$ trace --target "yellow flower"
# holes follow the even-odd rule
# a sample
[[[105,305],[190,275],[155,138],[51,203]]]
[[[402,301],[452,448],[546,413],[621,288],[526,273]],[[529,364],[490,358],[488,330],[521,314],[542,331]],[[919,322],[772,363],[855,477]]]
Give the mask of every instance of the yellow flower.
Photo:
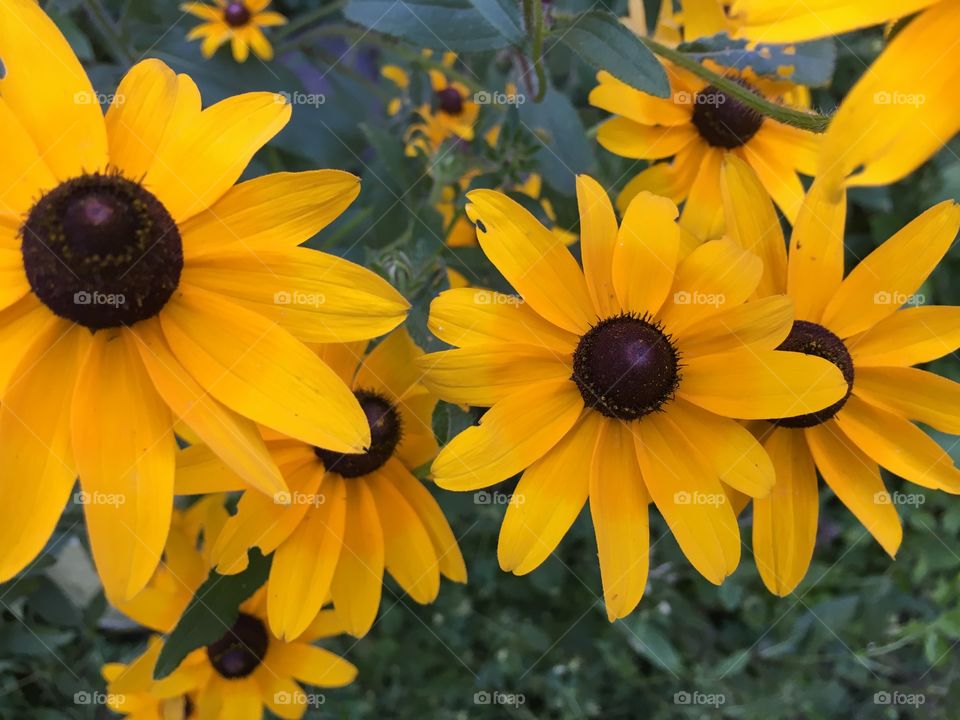
[[[479,116],[479,105],[471,99],[469,89],[461,83],[449,81],[444,73],[436,69],[432,69],[428,72],[433,95],[431,103],[422,105],[416,110],[421,120],[411,125],[408,131],[406,153],[409,157],[419,153],[434,154],[447,139],[454,138],[469,142],[474,139],[474,127]],[[446,52],[441,63],[447,67],[452,67],[456,61],[456,54]]]
[[[458,582],[466,582],[466,570],[455,537],[433,496],[410,471],[433,459],[437,449],[431,419],[437,400],[420,383],[414,361],[423,354],[403,329],[391,334],[363,359],[364,344],[320,346],[319,353],[351,385],[370,422],[373,441],[367,453],[351,455],[316,447],[276,433],[266,435],[267,445],[288,480],[290,491],[272,497],[252,489],[244,494],[212,553],[219,572],[231,575],[245,568],[248,549],[255,546],[274,555],[268,585],[268,615],[271,631],[278,637],[292,639],[301,635],[324,605],[331,600],[348,633],[361,637],[372,627],[380,602],[384,567],[415,601],[428,604],[437,597],[441,575]],[[204,447],[192,447],[183,453],[177,491],[193,493],[244,487]]]
[[[793,231],[788,256],[779,222],[757,181],[742,162],[731,157],[724,168],[724,194],[733,238],[766,259],[758,296],[787,292],[796,305],[796,321],[780,348],[828,359],[842,371],[849,389],[841,400],[825,410],[781,420],[760,430],[778,476],[772,494],[754,501],[753,544],[758,569],[767,587],[778,596],[790,593],[805,575],[813,551],[818,519],[817,469],[829,487],[892,557],[903,538],[899,516],[882,481],[879,466],[918,485],[960,494],[960,473],[944,450],[911,421],[919,421],[945,432],[960,433],[960,384],[911,366],[952,353],[960,344],[960,307],[919,306],[903,309],[946,253],[960,228],[960,206],[949,200],[929,209],[872,252],[844,279],[843,247],[845,194],[833,200],[819,179],[810,190]]]
[[[78,475],[93,555],[106,590],[114,597],[129,597],[143,587],[155,568],[169,528],[174,490],[175,422],[184,422],[252,485],[271,493],[285,488],[282,477],[259,438],[256,423],[344,451],[360,451],[371,441],[365,416],[344,382],[300,341],[348,342],[385,333],[403,320],[408,303],[380,277],[339,258],[297,247],[338,216],[358,194],[358,179],[339,170],[268,175],[233,186],[253,155],[288,122],[291,107],[273,93],[252,93],[230,98],[203,110],[197,85],[157,60],[142,61],[125,76],[104,118],[88,78],[59,30],[32,0],[7,0],[0,11],[0,36],[5,74],[0,83],[0,117],[8,144],[0,193],[0,348],[0,388],[5,388],[0,416],[0,461],[6,476],[0,487],[0,579],[7,580],[37,557],[52,532]]]
[[[532,571],[552,552],[589,498],[609,619],[628,615],[642,597],[648,570],[648,502],[656,504],[690,562],[710,581],[718,584],[737,567],[740,555],[739,529],[724,486],[734,487],[754,497],[766,495],[773,482],[773,468],[756,439],[732,418],[776,418],[819,410],[841,398],[847,386],[839,370],[821,358],[773,351],[793,322],[791,302],[783,297],[745,303],[761,278],[762,262],[729,240],[710,241],[691,249],[684,246],[673,202],[643,191],[633,199],[619,227],[606,193],[593,179],[578,177],[583,272],[563,242],[502,193],[486,190],[471,191],[467,210],[477,227],[480,247],[521,297],[468,289],[445,291],[433,302],[428,325],[437,337],[457,348],[423,357],[424,383],[449,402],[490,407],[477,426],[466,429],[441,450],[431,469],[438,486],[463,492],[487,487],[523,472],[504,519],[498,551],[501,568],[520,575]]]
[[[164,644],[159,637],[151,638],[146,651],[129,665],[105,664],[102,675],[108,680],[107,701],[112,710],[132,717],[160,719],[198,717],[223,719],[262,717],[264,706],[282,718],[301,718],[309,701],[298,681],[321,687],[341,687],[356,677],[356,668],[347,661],[310,643],[343,632],[337,620],[329,610],[318,614],[297,642],[285,642],[270,634],[265,615],[265,587],[240,606],[238,620],[218,640],[189,654],[169,676],[160,680],[153,680],[155,665]],[[220,495],[204,498],[186,511],[175,513],[174,528],[164,553],[164,563],[143,591],[129,601],[116,603],[119,609],[142,624],[163,633],[171,630],[211,567],[209,552],[228,518]]]
[[[731,33],[735,26],[725,13],[723,0],[680,0],[680,9],[675,11],[673,2],[663,2],[660,7],[659,17],[652,36],[662,42],[675,46],[683,42],[714,35],[721,32]],[[643,0],[628,0],[628,14],[623,20],[624,24],[639,35],[648,35]]]
[[[238,62],[245,62],[251,48],[258,57],[266,61],[273,59],[273,48],[260,28],[283,25],[288,21],[281,13],[266,10],[271,0],[216,0],[216,5],[212,6],[201,2],[189,2],[181,5],[181,10],[206,21],[191,30],[187,36],[188,40],[202,39],[201,50],[204,58],[210,59],[221,45],[230,40],[233,57]]]
[[[607,150],[623,157],[656,161],[627,184],[616,203],[622,213],[636,194],[646,190],[668,197],[677,203],[686,200],[680,224],[702,240],[720,236],[724,229],[723,208],[719,192],[720,165],[725,157],[734,155],[748,161],[787,218],[793,223],[803,197],[803,187],[797,173],[813,174],[818,160],[818,140],[815,135],[781,123],[764,116],[684,70],[667,66],[672,95],[664,99],[654,97],[632,88],[604,71],[597,74],[599,85],[590,92],[589,103],[619,116],[606,121],[599,129],[598,141]],[[783,83],[772,83],[755,76],[739,80],[770,99]]]

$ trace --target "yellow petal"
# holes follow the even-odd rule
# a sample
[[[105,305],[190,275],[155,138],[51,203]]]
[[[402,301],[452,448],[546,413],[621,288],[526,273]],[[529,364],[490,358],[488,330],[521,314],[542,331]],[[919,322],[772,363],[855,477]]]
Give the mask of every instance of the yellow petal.
[[[354,387],[381,390],[396,402],[409,396],[421,393],[423,389],[421,374],[417,368],[416,361],[424,356],[423,350],[414,342],[406,328],[400,327],[379,343],[360,363],[355,376]]]
[[[175,440],[169,410],[155,390],[134,345],[135,341],[127,331],[103,330],[94,334],[90,351],[78,377],[71,413],[71,431],[80,483],[86,497],[84,508],[93,556],[106,593],[124,599],[132,597],[148,582],[161,557],[169,530],[173,501]]]
[[[907,303],[945,255],[960,228],[960,205],[952,201],[945,201],[927,210],[872,252],[854,268],[830,299],[823,314],[823,324],[842,338],[863,332]]]
[[[468,428],[451,440],[441,451],[434,462],[431,471],[436,483],[445,489],[465,491],[479,489],[504,480],[525,469],[547,453],[573,426],[583,408],[583,400],[575,384],[568,380],[539,383],[499,401],[481,419],[479,425]]]
[[[811,454],[823,479],[839,498],[881,545],[890,556],[894,557],[902,540],[902,529],[900,519],[881,478],[879,467],[848,439],[833,421],[805,429],[805,433]]]
[[[459,288],[442,292],[431,303],[428,325],[431,331],[443,341],[455,346],[470,346],[502,343],[519,343],[549,348],[563,354],[573,352],[578,342],[578,336],[557,327],[540,316],[531,306],[516,296],[469,288]]]
[[[846,214],[846,194],[842,193],[835,197],[829,190],[826,183],[815,181],[808,192],[801,207],[791,235],[787,274],[788,294],[795,299],[797,319],[819,323],[824,309],[839,288],[843,278],[844,227]]]
[[[7,0],[0,15],[0,45],[4,73],[0,85],[0,94],[43,154],[44,161],[58,179],[65,180],[80,174],[104,169],[107,162],[107,137],[99,100],[81,64],[57,27],[36,2],[29,0]]]
[[[604,421],[600,413],[588,412],[574,429],[567,433],[554,448],[524,472],[511,498],[500,531],[497,551],[500,568],[518,575],[524,575],[538,567],[554,550],[580,513],[588,496],[590,483],[590,470],[600,428]]]
[[[857,367],[854,388],[854,393],[869,403],[951,434],[960,434],[960,383],[920,369],[892,367]]]
[[[286,490],[286,485],[270,455],[255,424],[227,408],[207,394],[179,362],[170,349],[164,337],[158,319],[137,323],[131,330],[140,357],[156,389],[176,418],[184,422],[247,483],[268,494]]]
[[[622,221],[613,255],[613,282],[621,309],[641,315],[655,315],[666,299],[674,279],[679,249],[679,230],[676,223],[678,212],[676,207],[670,200],[642,191],[631,201]]]
[[[751,497],[762,497],[768,493],[775,480],[774,469],[767,454],[751,433],[740,423],[711,413],[684,401],[678,399],[668,407],[671,418],[690,444],[698,448],[703,457],[723,483]]]
[[[354,680],[358,670],[349,662],[324,649],[300,642],[282,643],[271,647],[271,653],[266,665],[280,676],[288,675],[310,685],[321,687],[340,687],[348,684]]]
[[[767,497],[754,500],[753,549],[757,568],[766,587],[775,595],[783,597],[791,593],[806,574],[813,552],[817,532],[819,504],[816,471],[802,430],[778,428],[768,436],[764,445],[775,467],[777,479],[773,489]]]
[[[295,247],[305,242],[340,216],[356,198],[360,191],[359,179],[353,174],[337,170],[315,170],[317,171],[273,173],[233,186],[211,207],[187,220],[180,228],[184,246],[184,256],[188,260],[205,256],[229,253],[252,256],[264,251],[279,251]]]
[[[659,125],[672,126],[689,123],[691,115],[690,109],[670,98],[658,98],[631,87],[605,71],[600,71],[597,75],[598,86],[592,89],[589,96],[589,104],[614,114],[622,116],[642,125]]]
[[[306,248],[292,248],[287,250],[259,251],[255,255],[210,257],[193,261],[184,268],[182,282],[231,298],[239,304],[273,321],[299,339],[309,342],[346,342],[375,337],[390,331],[405,319],[409,304],[392,286],[373,272],[333,255]]]
[[[853,395],[847,401],[835,419],[838,426],[865,454],[887,470],[921,486],[956,493],[960,492],[960,473],[947,453],[923,431],[901,415],[876,407]]]
[[[838,368],[822,358],[792,352],[770,351],[747,350],[690,358],[681,370],[681,382],[678,392],[679,396],[705,409],[723,416],[742,419],[765,419],[797,416],[818,411],[840,400],[847,393],[847,384]]]
[[[48,328],[53,325],[61,326],[59,332],[63,334],[65,327],[61,325],[63,321],[42,305],[35,295],[31,293],[8,307],[0,310],[0,392],[5,388],[16,370],[26,349],[39,337],[45,335]]]
[[[370,442],[369,425],[352,392],[317,356],[287,333],[262,316],[217,295],[182,286],[160,316],[163,331],[177,359],[205,390],[229,408],[254,421],[311,444],[339,452],[361,452]]]
[[[363,637],[373,625],[381,599],[383,573],[385,561],[384,534],[371,490],[363,478],[354,478],[345,483],[347,490],[347,504],[343,546],[331,588],[334,607],[339,618],[343,621],[345,630],[356,637]]]
[[[693,143],[678,154],[672,161],[654,163],[635,176],[626,184],[616,200],[616,205],[621,214],[625,213],[630,202],[639,192],[648,191],[667,198],[678,204],[687,197],[699,171],[701,158],[701,146],[697,143]]]
[[[638,424],[639,432],[635,439],[636,452],[646,486],[653,501],[669,526],[683,553],[697,570],[712,583],[719,584],[736,569],[740,558],[740,537],[736,517],[716,473],[711,469],[695,446],[689,444],[668,413],[662,414],[653,413]]]
[[[0,540],[4,549],[0,556],[0,579],[6,581],[22,570],[40,553],[55,527],[75,481],[75,472],[69,422],[72,395],[81,362],[89,345],[89,332],[59,319],[32,339],[12,373],[11,381],[0,407],[0,461],[8,474],[6,480],[0,483]]]
[[[176,460],[175,494],[180,495],[205,494],[245,490],[247,486],[244,480],[229,467],[210,447],[201,444],[191,446],[177,453]]]
[[[649,563],[648,493],[641,475],[634,443],[635,424],[627,425],[618,421],[604,420],[600,424],[589,473],[590,510],[596,537],[603,590],[608,620],[612,622],[631,613],[642,597],[646,585]]]
[[[932,306],[922,306],[900,310],[879,322],[866,331],[845,340],[857,368],[864,366],[899,366],[904,367],[931,361],[947,355],[960,347],[960,307]]]
[[[575,333],[585,332],[593,319],[593,308],[583,275],[576,261],[561,240],[542,225],[525,208],[501,193],[488,190],[476,190],[468,193],[467,214],[477,226],[479,243],[489,259],[535,311],[554,324]]]
[[[792,0],[736,0],[732,9],[732,15],[741,21],[741,36],[770,43],[802,41],[838,34],[907,16],[940,0],[876,0],[872,2],[857,0],[808,0],[800,4]]]
[[[174,133],[168,132],[156,153],[155,161],[144,179],[144,184],[155,193],[176,221],[181,222],[206,209],[223,196],[239,177],[255,153],[282,129],[289,119],[292,108],[281,96],[270,93],[248,93],[225,99],[200,113],[191,126]]]
[[[794,223],[804,197],[804,188],[795,170],[780,154],[776,146],[767,146],[764,140],[766,136],[764,132],[765,128],[761,129],[740,152],[753,169],[766,191],[783,213],[789,223]],[[765,125],[773,121],[766,120]]]
[[[651,160],[672,157],[697,138],[697,133],[692,125],[681,125],[674,127],[661,127],[642,125],[624,117],[615,117],[601,124],[597,134],[597,140],[601,146],[612,153],[626,158]]]
[[[331,583],[341,552],[344,532],[346,505],[346,489],[343,478],[331,473],[323,480],[315,502],[311,503],[299,524],[274,552],[267,589],[267,607],[270,630],[278,638],[289,641],[298,637],[308,628],[329,595]]]
[[[724,212],[720,186],[721,163],[725,154],[722,150],[706,146],[701,142],[695,146],[697,151],[695,155],[700,161],[696,176],[691,185],[681,215],[681,225],[702,241],[720,237],[724,229]]]
[[[791,299],[784,295],[774,295],[724,309],[688,326],[676,339],[681,354],[686,357],[734,351],[750,346],[762,350],[772,350],[779,346],[787,337],[793,325],[794,307]]]
[[[9,104],[0,98],[0,132],[5,139],[4,161],[0,170],[0,212],[18,226],[38,198],[40,191],[49,189],[55,186],[56,182],[50,168],[45,162],[35,141]],[[11,237],[11,249],[19,250],[19,239]]]
[[[581,227],[581,249],[583,268],[588,290],[598,316],[602,317],[614,315],[620,310],[615,294],[612,274],[614,253],[617,242],[618,229],[617,220],[607,193],[597,181],[586,175],[577,175],[576,185]]]
[[[541,381],[569,379],[573,374],[571,355],[558,356],[552,351],[531,346],[498,344],[457,349],[428,354],[417,363],[424,373],[423,382],[434,393],[448,402],[485,407],[489,407],[513,394]]]
[[[425,604],[435,600],[439,592],[440,576],[437,552],[423,522],[396,486],[378,471],[365,478],[373,495],[384,536],[384,560],[386,569],[402,588],[418,603]]]
[[[785,239],[780,222],[770,198],[753,169],[749,165],[734,154],[728,153],[724,159],[721,176],[721,190],[724,206],[728,236],[742,247],[758,256],[763,261],[763,273],[756,293],[761,297],[783,293],[786,288],[787,258]]]

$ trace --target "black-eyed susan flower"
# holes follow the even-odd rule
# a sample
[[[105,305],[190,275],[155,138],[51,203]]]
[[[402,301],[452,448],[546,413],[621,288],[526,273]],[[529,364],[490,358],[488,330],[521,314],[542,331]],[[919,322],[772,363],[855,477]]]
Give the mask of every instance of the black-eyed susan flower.
[[[0,579],[7,580],[35,558],[50,536],[78,474],[93,556],[110,595],[128,597],[144,586],[158,562],[169,527],[173,496],[176,421],[187,425],[252,485],[272,494],[286,486],[260,437],[256,423],[342,451],[361,451],[371,442],[366,418],[349,388],[302,341],[351,341],[385,333],[404,319],[407,303],[387,283],[367,270],[326,254],[297,247],[338,216],[358,194],[358,179],[339,170],[267,175],[233,186],[253,155],[288,122],[291,107],[273,93],[252,93],[230,98],[203,110],[197,85],[157,60],[142,61],[125,76],[105,118],[87,77],[64,37],[34,1],[6,0],[0,4],[0,52],[5,70],[0,108],[10,147],[0,191],[0,261],[4,280],[0,300],[0,389],[0,464],[6,471],[0,486]]]
[[[102,669],[107,682],[107,702],[111,709],[128,717],[160,720],[198,718],[224,720],[261,718],[265,707],[281,718],[301,718],[311,699],[297,681],[321,688],[345,686],[357,676],[353,664],[313,644],[317,640],[344,632],[330,610],[319,614],[296,642],[285,642],[272,635],[266,623],[266,588],[262,588],[240,606],[238,616],[231,626],[223,626],[223,635],[206,646],[191,652],[169,676],[155,681],[153,672],[164,643],[160,637],[152,637],[145,652],[128,665],[108,664]],[[164,563],[141,593],[129,600],[116,603],[118,608],[138,622],[158,632],[169,632],[210,570],[210,550],[228,518],[220,496],[208,496],[175,517],[174,528],[164,553]]]
[[[960,473],[947,453],[914,423],[918,421],[948,433],[960,433],[960,384],[912,366],[952,353],[960,344],[960,307],[922,306],[904,308],[945,254],[960,229],[960,206],[950,200],[930,208],[867,256],[844,278],[845,194],[834,197],[819,179],[812,185],[792,234],[788,256],[774,209],[745,164],[728,158],[724,173],[724,191],[733,238],[765,258],[763,279],[757,291],[760,296],[785,292],[795,301],[796,321],[780,348],[829,360],[843,373],[847,387],[842,399],[823,410],[780,419],[759,430],[778,476],[771,494],[753,501],[753,543],[757,566],[766,586],[777,595],[788,595],[805,576],[813,551],[818,519],[818,471],[826,484],[892,557],[902,539],[901,522],[880,474],[880,467],[923,487],[960,494]]]
[[[764,116],[733,97],[680,68],[666,66],[672,91],[669,98],[657,98],[631,87],[606,72],[597,73],[599,85],[590,92],[589,102],[618,116],[602,123],[597,138],[602,147],[622,157],[648,160],[653,163],[631,180],[616,200],[622,213],[636,194],[646,190],[668,197],[677,203],[685,200],[680,223],[696,236],[706,240],[720,236],[724,229],[723,207],[719,191],[720,166],[725,156],[734,155],[747,161],[760,178],[767,191],[790,221],[794,221],[804,194],[798,172],[811,175],[817,167],[819,144],[815,135]],[[755,76],[740,81],[769,99],[782,100],[784,83]]]
[[[690,562],[710,581],[719,584],[739,564],[740,540],[736,517],[724,489],[727,484],[755,497],[767,494],[773,482],[773,468],[757,440],[732,418],[786,417],[819,410],[842,398],[847,386],[839,370],[821,358],[773,350],[788,334],[793,317],[790,300],[781,297],[745,304],[763,273],[760,259],[728,240],[709,241],[686,253],[674,203],[644,191],[633,199],[619,227],[607,194],[593,179],[578,177],[583,271],[562,241],[506,195],[486,190],[471,191],[467,211],[476,225],[482,250],[521,296],[466,289],[443,292],[431,305],[429,324],[434,334],[457,349],[430,354],[420,361],[425,384],[449,402],[489,407],[477,426],[465,430],[443,448],[431,468],[437,484],[450,490],[477,491],[523,472],[501,527],[498,554],[501,568],[521,575],[537,568],[554,549],[589,498],[609,619],[626,616],[642,598],[648,570],[648,502],[655,503]]]
[[[421,153],[428,155],[434,154],[447,139],[458,139],[469,143],[473,139],[480,108],[471,95],[469,89],[460,81],[451,81],[443,71],[435,68],[428,71],[432,96],[430,102],[422,104],[417,110],[419,120],[411,125],[408,131],[406,153],[411,156]],[[445,53],[441,61],[444,66],[452,69],[458,57],[453,53]]]
[[[380,603],[384,568],[417,603],[432,603],[439,591],[441,575],[457,582],[466,582],[466,569],[455,538],[441,510],[427,488],[410,471],[432,460],[437,450],[431,419],[437,400],[420,382],[415,362],[423,353],[404,330],[397,330],[364,358],[364,344],[320,346],[319,353],[350,384],[369,422],[373,441],[367,453],[347,454],[274,433],[266,435],[267,446],[288,481],[289,491],[273,498],[255,490],[245,492],[213,550],[219,573],[232,574],[245,568],[248,548],[255,547],[274,554],[268,584],[267,612],[272,633],[291,640],[305,631],[324,604],[331,601],[347,632],[362,637],[372,626]],[[216,469],[220,463],[201,446],[183,452],[177,489],[187,492],[242,488],[235,477]]]
[[[288,21],[281,13],[266,10],[271,0],[217,0],[214,6],[201,2],[188,2],[181,5],[181,10],[205,21],[191,30],[187,36],[188,40],[202,39],[201,52],[208,60],[225,43],[230,42],[233,56],[237,62],[245,62],[251,49],[261,59],[269,62],[273,57],[273,48],[261,28],[283,25]]]

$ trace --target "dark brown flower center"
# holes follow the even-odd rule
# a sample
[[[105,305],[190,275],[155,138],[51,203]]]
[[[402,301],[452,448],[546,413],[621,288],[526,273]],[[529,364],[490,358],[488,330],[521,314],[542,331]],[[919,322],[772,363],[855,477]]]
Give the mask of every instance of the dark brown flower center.
[[[65,181],[41,197],[31,210],[21,229],[21,246],[25,271],[33,292],[54,314],[94,330],[132,324],[159,314],[177,287],[183,266],[182,242],[176,223],[158,199],[139,184],[114,174],[90,174]]]
[[[263,622],[257,617],[244,613],[240,613],[234,625],[220,638],[206,647],[208,657],[215,670],[224,678],[233,679],[247,677],[258,667],[265,657],[269,643],[267,630]]]
[[[323,463],[327,471],[336,473],[347,478],[352,478],[370,474],[384,465],[392,456],[400,441],[402,434],[402,422],[399,412],[391,402],[378,393],[359,389],[355,395],[369,423],[371,434],[371,444],[367,452],[356,454],[343,454],[320,448],[314,448],[315,454]]]
[[[463,110],[463,98],[460,92],[454,88],[449,86],[435,93],[436,103],[440,110],[449,115],[459,115]]]
[[[624,420],[635,420],[660,409],[674,394],[680,382],[680,359],[678,351],[660,325],[650,319],[626,315],[618,315],[601,321],[582,336],[574,354],[574,371],[572,379],[577,384],[586,405],[597,410],[606,416]]]
[[[251,18],[251,13],[244,3],[240,2],[230,2],[224,9],[224,19],[227,24],[232,27],[241,27],[247,24]]]
[[[792,428],[804,428],[818,425],[832,418],[844,405],[851,394],[854,380],[854,366],[852,358],[844,342],[828,329],[815,323],[799,320],[794,322],[789,335],[777,350],[797,352],[822,358],[830,362],[839,368],[848,385],[847,391],[843,398],[832,405],[818,412],[787,418],[772,420],[776,425]]]
[[[711,146],[729,149],[740,147],[747,143],[761,127],[763,120],[762,115],[739,100],[711,85],[703,89],[695,95],[692,121],[702,138]],[[752,91],[754,90],[745,81],[737,81]]]

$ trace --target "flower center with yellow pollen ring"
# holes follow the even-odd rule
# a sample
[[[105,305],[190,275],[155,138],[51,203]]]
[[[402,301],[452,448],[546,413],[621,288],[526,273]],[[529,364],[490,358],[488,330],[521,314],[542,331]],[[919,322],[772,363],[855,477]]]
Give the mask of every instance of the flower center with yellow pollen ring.
[[[266,654],[269,642],[266,627],[259,618],[245,613],[240,613],[234,625],[220,638],[206,647],[206,651],[211,664],[218,674],[227,679],[237,679],[249,676],[262,662]]]
[[[702,138],[711,146],[732,149],[745,145],[759,130],[763,122],[763,116],[758,112],[741,101],[710,84],[695,95],[692,121]],[[738,79],[738,84],[754,92],[753,88],[744,81]]]
[[[648,414],[660,410],[665,403],[672,399],[680,382],[680,355],[670,337],[658,323],[646,317],[624,314],[602,320],[582,336],[574,353],[572,378],[578,387],[586,406],[599,411],[605,416],[627,421],[639,419]]]
[[[846,393],[839,401],[817,412],[793,417],[771,420],[775,425],[791,428],[803,428],[816,426],[834,417],[844,405],[851,394],[854,380],[854,364],[848,349],[841,339],[825,327],[808,321],[796,320],[793,325],[789,335],[776,350],[797,352],[822,358],[830,362],[840,370],[848,386]]]
[[[130,325],[157,315],[177,288],[183,266],[182,242],[176,223],[161,202],[142,186],[119,175],[95,173],[67,180],[42,196],[30,211],[21,229],[21,248],[26,276],[33,292],[54,314],[93,330]]]
[[[359,390],[354,393],[367,419],[371,434],[371,443],[367,452],[356,454],[346,454],[315,447],[313,452],[322,461],[327,472],[334,472],[346,478],[354,478],[370,474],[384,465],[393,455],[402,438],[402,423],[400,414],[394,404],[378,393],[365,390]]]

